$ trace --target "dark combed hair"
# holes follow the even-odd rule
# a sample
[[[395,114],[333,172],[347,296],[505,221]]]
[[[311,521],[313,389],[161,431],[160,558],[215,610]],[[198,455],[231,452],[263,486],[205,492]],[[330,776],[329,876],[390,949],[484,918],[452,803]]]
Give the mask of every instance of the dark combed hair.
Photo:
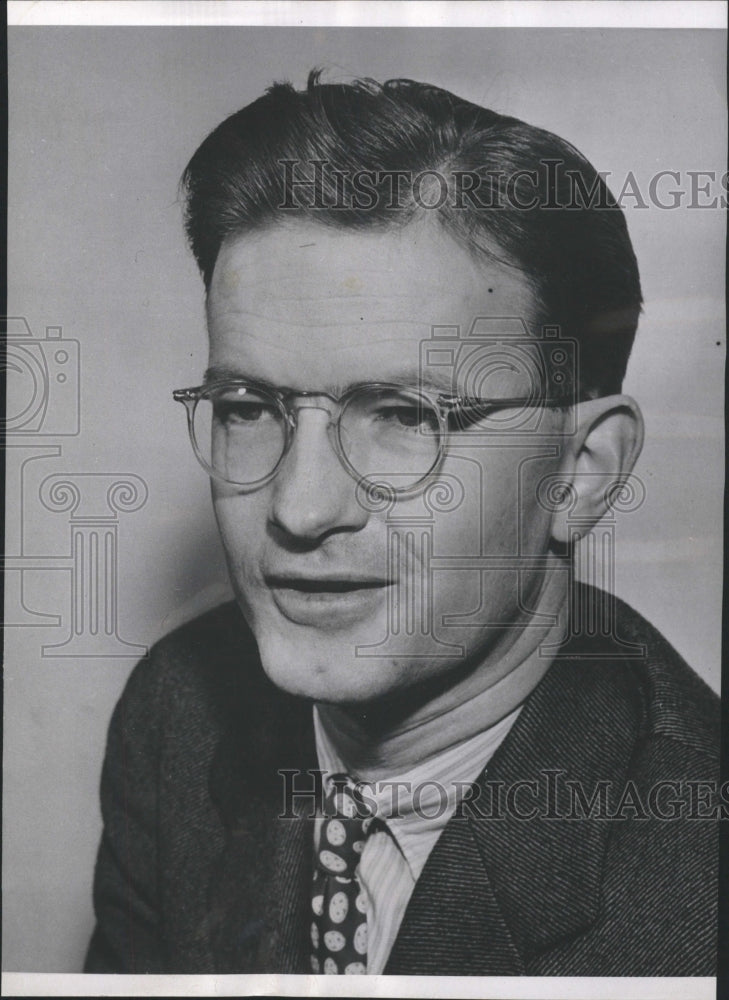
[[[588,397],[620,392],[642,305],[640,280],[624,214],[591,164],[572,145],[551,133],[471,103],[437,87],[405,79],[390,80],[382,85],[370,80],[325,84],[314,70],[304,91],[297,91],[289,83],[276,83],[261,97],[225,120],[205,139],[188,164],[182,178],[187,236],[208,290],[223,240],[299,216],[325,225],[356,229],[385,229],[404,225],[427,211],[406,184],[395,202],[392,197],[393,170],[412,177],[430,170],[449,180],[469,174],[465,187],[472,188],[477,177],[477,198],[464,192],[431,211],[454,239],[474,252],[518,268],[528,277],[540,307],[538,322],[559,325],[563,335],[579,342],[581,394]],[[317,177],[317,196],[292,200],[289,185],[294,163],[297,177]],[[371,172],[369,201],[357,198],[352,179],[363,171]]]

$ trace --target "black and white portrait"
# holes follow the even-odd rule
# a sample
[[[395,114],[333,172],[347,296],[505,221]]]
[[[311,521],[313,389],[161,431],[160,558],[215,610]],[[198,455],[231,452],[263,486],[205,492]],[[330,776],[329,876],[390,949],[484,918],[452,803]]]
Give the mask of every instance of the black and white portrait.
[[[478,995],[495,996],[505,977],[532,997],[553,977],[584,978],[589,996],[623,996],[617,977],[684,979],[685,996],[710,996],[717,971],[718,837],[729,799],[719,776],[726,167],[725,12],[715,4],[683,4],[683,21],[665,24],[643,4],[622,24],[598,3],[585,23],[561,21],[565,5],[494,5],[426,5],[328,5],[189,5],[189,23],[146,3],[132,25],[112,3],[94,20],[87,5],[10,5],[5,597],[4,971],[13,988],[33,992],[33,973],[54,973],[52,990],[110,975],[216,976],[220,991],[265,991],[256,975],[293,975],[287,990],[343,991],[392,990],[384,977],[479,977]]]

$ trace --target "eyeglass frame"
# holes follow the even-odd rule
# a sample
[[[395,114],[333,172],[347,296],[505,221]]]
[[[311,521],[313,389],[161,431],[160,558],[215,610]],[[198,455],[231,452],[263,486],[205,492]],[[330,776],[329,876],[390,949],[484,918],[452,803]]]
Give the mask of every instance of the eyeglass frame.
[[[246,492],[253,492],[271,482],[278,473],[293,443],[297,425],[294,408],[289,404],[292,399],[326,398],[334,404],[334,413],[323,407],[307,407],[324,409],[329,415],[327,430],[335,452],[344,469],[359,484],[375,481],[354,468],[345,455],[340,438],[341,418],[351,398],[368,390],[395,390],[419,396],[430,404],[439,421],[439,442],[438,453],[430,468],[412,485],[404,487],[389,486],[394,495],[406,495],[418,491],[429,477],[435,475],[447,454],[449,437],[453,432],[447,422],[449,416],[469,410],[478,409],[484,417],[499,410],[517,407],[567,407],[581,400],[567,394],[557,397],[501,397],[492,399],[460,395],[436,394],[400,383],[382,382],[361,383],[351,387],[338,397],[325,391],[280,389],[247,377],[217,380],[198,386],[172,390],[173,399],[185,405],[189,438],[199,463],[211,477]],[[250,483],[241,483],[227,478],[218,472],[205,460],[197,443],[194,428],[194,413],[201,399],[208,393],[223,388],[248,388],[271,397],[279,406],[284,417],[285,440],[281,455],[270,473]]]

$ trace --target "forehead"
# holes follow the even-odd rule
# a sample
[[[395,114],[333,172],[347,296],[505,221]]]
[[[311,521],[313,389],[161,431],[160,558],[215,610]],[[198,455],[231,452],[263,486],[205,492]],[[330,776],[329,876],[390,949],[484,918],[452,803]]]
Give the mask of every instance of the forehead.
[[[330,388],[356,381],[395,379],[399,372],[417,366],[422,342],[432,337],[434,327],[460,327],[464,337],[476,317],[518,317],[531,324],[536,318],[536,302],[525,276],[515,269],[473,256],[430,219],[393,230],[357,232],[311,223],[281,224],[259,233],[230,239],[221,247],[207,301],[211,365],[223,370],[253,375],[296,388]]]

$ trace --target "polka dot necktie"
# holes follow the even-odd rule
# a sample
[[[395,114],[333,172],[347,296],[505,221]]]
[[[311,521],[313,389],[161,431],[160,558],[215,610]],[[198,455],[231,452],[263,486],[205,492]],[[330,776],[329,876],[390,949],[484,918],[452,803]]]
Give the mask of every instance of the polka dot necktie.
[[[324,814],[316,857],[312,890],[311,967],[315,973],[334,974],[365,974],[367,962],[367,908],[366,897],[360,884],[357,871],[365,840],[372,822],[372,815],[359,795],[357,783],[347,776],[340,774],[332,776],[330,790],[325,797]]]

